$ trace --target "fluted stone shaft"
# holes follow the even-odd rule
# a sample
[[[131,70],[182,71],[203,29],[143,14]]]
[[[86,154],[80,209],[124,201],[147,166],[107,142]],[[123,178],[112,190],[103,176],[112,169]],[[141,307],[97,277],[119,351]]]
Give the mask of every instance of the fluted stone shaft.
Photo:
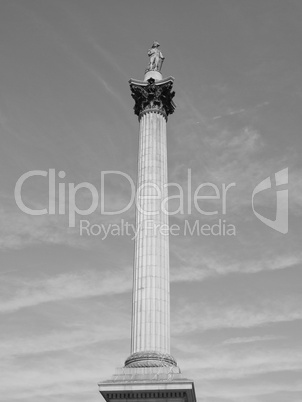
[[[162,201],[168,197],[167,182],[167,153],[166,120],[163,114],[151,110],[142,114],[140,121],[140,126],[137,187],[138,191],[136,214],[136,220],[137,236],[135,242],[133,300],[131,353],[150,351],[161,353],[170,353],[170,308],[169,285],[169,246],[168,215],[161,208]]]

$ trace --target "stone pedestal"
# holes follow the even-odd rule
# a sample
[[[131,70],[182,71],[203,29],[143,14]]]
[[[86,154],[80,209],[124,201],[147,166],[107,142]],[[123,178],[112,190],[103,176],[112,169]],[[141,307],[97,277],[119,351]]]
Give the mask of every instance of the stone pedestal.
[[[156,81],[161,81],[162,79],[162,75],[159,71],[147,70],[144,77],[144,81],[148,81],[148,79],[152,78]]]
[[[183,377],[178,368],[172,368],[163,367],[159,368],[145,368],[137,369],[125,368],[119,369],[115,375],[110,380],[99,383],[99,391],[107,402],[113,402],[117,401],[122,402],[140,402],[143,400],[147,402],[196,402],[195,391],[193,382]]]

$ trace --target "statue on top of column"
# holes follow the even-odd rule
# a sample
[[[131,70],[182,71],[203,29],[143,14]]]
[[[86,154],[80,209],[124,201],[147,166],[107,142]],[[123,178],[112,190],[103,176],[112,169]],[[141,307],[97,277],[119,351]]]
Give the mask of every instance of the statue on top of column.
[[[148,50],[148,55],[150,58],[149,67],[148,65],[147,71],[161,71],[161,69],[164,59],[162,52],[158,49],[160,45],[159,43],[155,41],[152,46],[151,49]]]

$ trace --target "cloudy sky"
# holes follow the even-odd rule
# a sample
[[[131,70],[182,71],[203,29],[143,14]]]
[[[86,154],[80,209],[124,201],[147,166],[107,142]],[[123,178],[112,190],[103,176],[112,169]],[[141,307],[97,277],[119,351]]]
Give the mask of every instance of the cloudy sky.
[[[7,0],[0,3],[0,84],[0,205],[1,329],[0,333],[1,401],[92,402],[101,401],[96,382],[111,375],[129,355],[133,244],[132,236],[80,236],[79,218],[74,228],[69,228],[66,214],[31,216],[19,210],[14,198],[15,185],[20,176],[31,170],[64,170],[66,177],[56,181],[66,184],[88,182],[101,189],[101,171],[121,171],[136,179],[138,140],[138,125],[128,84],[129,78],[142,79],[148,62],[147,51],[155,40],[160,42],[165,59],[162,71],[164,76],[174,75],[177,109],[168,121],[168,147],[169,181],[177,182],[186,190],[188,169],[191,169],[193,191],[200,183],[211,182],[221,189],[223,184],[237,183],[228,193],[226,214],[222,215],[221,203],[204,204],[205,209],[218,211],[217,215],[203,216],[193,209],[192,214],[176,214],[169,222],[183,227],[186,222],[214,225],[222,219],[236,227],[236,236],[202,235],[170,236],[172,352],[186,376],[194,380],[198,400],[205,402],[297,402],[302,400],[302,320],[301,263],[302,165],[301,161],[302,93],[302,3],[298,0],[205,0],[201,1]],[[283,234],[265,225],[253,213],[251,200],[254,187],[269,176],[273,187],[255,196],[255,210],[272,221],[276,216],[276,198],[275,173],[287,168],[289,172],[289,232]],[[40,209],[48,206],[48,183],[46,177],[34,177],[24,184],[22,199],[28,207]],[[129,201],[130,189],[127,180],[116,177],[106,181],[105,196],[106,208],[115,210]],[[99,209],[87,218],[93,224],[118,224],[121,219],[134,224],[134,206],[118,216],[101,215]],[[87,208],[91,202],[89,193],[82,190],[77,197],[78,207]],[[56,208],[65,204],[55,193]]]

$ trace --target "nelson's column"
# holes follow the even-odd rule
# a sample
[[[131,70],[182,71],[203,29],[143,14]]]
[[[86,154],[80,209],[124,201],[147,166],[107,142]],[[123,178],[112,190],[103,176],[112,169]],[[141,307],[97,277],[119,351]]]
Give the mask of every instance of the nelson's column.
[[[170,77],[163,79],[160,71],[164,58],[159,48],[159,43],[154,42],[148,53],[150,60],[143,81],[131,79],[129,83],[133,98],[135,102],[134,111],[139,121],[139,145],[137,186],[139,199],[137,199],[136,216],[136,227],[138,231],[135,244],[131,338],[131,355],[127,358],[123,367],[118,369],[111,379],[99,382],[99,391],[107,402],[131,400],[135,402],[143,400],[155,402],[196,402],[195,390],[193,381],[184,378],[175,360],[170,354],[170,305],[169,282],[169,246],[167,205],[162,201],[168,198],[167,185],[167,153],[166,123],[169,115],[173,113],[175,109],[173,98],[175,94],[172,90],[174,78]]]

